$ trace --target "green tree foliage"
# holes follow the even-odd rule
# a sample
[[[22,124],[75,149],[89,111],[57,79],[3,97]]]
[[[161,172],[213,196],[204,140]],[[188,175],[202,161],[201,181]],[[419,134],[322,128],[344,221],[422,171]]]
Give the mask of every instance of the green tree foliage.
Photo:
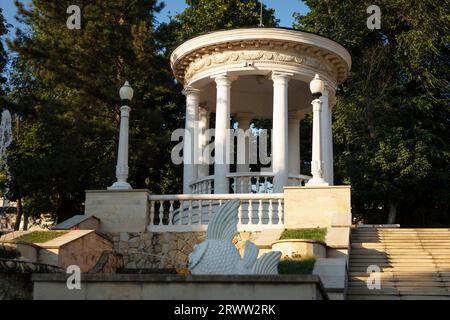
[[[118,88],[128,79],[135,90],[130,123],[130,181],[136,188],[146,188],[155,193],[180,193],[181,166],[173,166],[170,157],[170,135],[173,129],[183,126],[184,104],[180,84],[173,80],[168,57],[176,42],[184,35],[243,25],[258,25],[259,15],[257,1],[214,1],[190,2],[191,6],[174,21],[155,27],[155,15],[162,7],[156,0],[79,1],[77,5],[81,8],[81,30],[70,30],[65,26],[69,15],[65,12],[72,1],[55,1],[33,0],[26,8],[17,1],[19,17],[26,26],[26,32],[19,31],[15,40],[8,45],[18,54],[10,79],[13,88],[8,101],[14,111],[22,117],[13,143],[9,150],[11,179],[9,186],[11,199],[24,199],[25,214],[36,215],[45,212],[54,213],[59,221],[83,210],[84,189],[104,189],[114,181],[119,118]],[[265,10],[265,25],[276,25],[272,10]],[[204,7],[203,16],[199,15],[200,4]],[[199,23],[207,18],[210,24]]]
[[[175,21],[178,25],[177,30],[177,35],[180,40],[185,40],[197,34],[223,29],[242,27],[255,27],[259,25],[260,21],[260,2],[255,0],[185,0],[189,7],[175,17]],[[277,26],[279,21],[274,17],[274,9],[269,9],[264,5],[263,12],[263,23],[266,27]]]
[[[334,119],[335,157],[339,182],[350,183],[353,188],[353,206],[355,213],[363,215],[367,222],[373,216],[381,222],[398,222],[407,225],[423,225],[430,221],[450,222],[450,159],[449,52],[450,2],[433,0],[412,1],[408,0],[387,0],[378,2],[382,12],[381,29],[369,30],[365,24],[369,15],[366,10],[374,1],[348,0],[343,1],[315,0],[304,1],[312,9],[306,16],[296,15],[296,27],[327,36],[343,44],[351,53],[353,60],[352,70],[349,79],[340,87],[337,102],[333,114]]]
[[[4,36],[8,33],[8,26],[6,21],[3,15],[3,11],[0,7],[0,94],[4,93],[3,92],[3,85],[4,85],[6,81],[6,77],[4,75],[5,70],[7,62],[7,53],[2,40]]]
[[[20,131],[9,151],[10,172],[12,177],[10,194],[14,199],[25,198],[25,211],[31,214],[46,212],[54,213],[61,220],[83,211],[84,191],[88,189],[105,189],[115,181],[115,166],[119,123],[120,105],[118,90],[128,79],[135,90],[130,121],[130,182],[137,188],[149,188],[151,192],[162,193],[178,192],[181,184],[179,180],[180,168],[171,165],[170,152],[171,146],[170,135],[173,129],[180,127],[183,115],[180,90],[173,79],[167,54],[161,45],[167,36],[155,27],[155,15],[162,7],[154,0],[77,1],[77,5],[81,8],[81,30],[69,30],[65,24],[69,16],[66,11],[73,1],[56,1],[34,0],[26,8],[18,1],[19,15],[30,31],[23,33],[19,32],[15,41],[9,42],[9,46],[18,54],[12,77],[14,89],[9,98],[16,103],[16,112],[22,116]]]

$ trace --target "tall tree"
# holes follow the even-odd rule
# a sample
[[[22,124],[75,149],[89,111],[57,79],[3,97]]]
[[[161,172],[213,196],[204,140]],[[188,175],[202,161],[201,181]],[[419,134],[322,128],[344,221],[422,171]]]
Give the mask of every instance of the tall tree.
[[[66,24],[68,18],[67,9],[74,2],[67,0],[55,1],[33,0],[26,8],[17,0],[18,14],[29,30],[26,34],[19,31],[16,40],[9,42],[9,46],[19,55],[14,66],[13,79],[15,86],[9,98],[17,102],[18,110],[22,117],[21,135],[10,148],[11,193],[17,197],[25,197],[25,210],[31,214],[46,212],[55,213],[59,221],[83,210],[84,194],[85,189],[104,189],[114,182],[120,107],[118,89],[128,79],[135,90],[130,121],[130,182],[137,188],[148,188],[153,192],[163,193],[178,192],[181,184],[176,182],[180,175],[170,161],[170,136],[172,129],[180,127],[182,115],[179,90],[173,79],[167,55],[161,46],[166,36],[155,27],[155,15],[162,7],[157,0],[121,0],[101,1],[83,0],[76,2],[81,10],[81,29],[69,29]]]
[[[352,71],[348,80],[339,88],[337,104],[334,110],[334,132],[336,147],[335,157],[338,178],[342,182],[351,184],[353,188],[353,206],[357,215],[363,215],[366,221],[370,221],[371,213],[375,213],[376,222],[399,222],[406,225],[422,225],[429,221],[436,220],[450,224],[450,160],[449,55],[449,1],[424,0],[420,1],[398,0],[381,1],[381,29],[370,30],[366,24],[369,15],[366,11],[373,1],[350,0],[340,1],[328,1],[308,0],[304,2],[312,9],[306,16],[296,14],[297,28],[325,35],[343,44],[351,53],[353,60]]]
[[[7,63],[7,54],[6,50],[4,46],[3,38],[8,32],[8,26],[6,21],[4,18],[3,13],[3,9],[0,8],[0,95],[3,95],[3,86],[6,82],[6,78],[4,75]]]
[[[184,40],[201,33],[214,31],[221,29],[227,29],[241,27],[257,27],[260,23],[260,2],[256,0],[185,0],[189,7],[175,17],[175,21],[178,25],[177,32],[179,39]],[[263,11],[263,24],[267,27],[278,26],[278,21],[274,16],[275,9],[268,9],[264,4]]]

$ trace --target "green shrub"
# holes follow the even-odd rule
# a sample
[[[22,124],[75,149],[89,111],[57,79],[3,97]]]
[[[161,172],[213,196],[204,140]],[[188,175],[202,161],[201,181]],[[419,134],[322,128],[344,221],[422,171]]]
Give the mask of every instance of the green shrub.
[[[67,231],[35,231],[18,237],[13,240],[17,241],[29,243],[44,243],[48,241],[52,240],[65,234],[69,232]]]
[[[281,260],[278,266],[279,275],[280,274],[312,274],[314,267],[316,259],[313,257],[307,257],[309,258],[299,259],[289,259]]]
[[[291,229],[285,230],[281,236],[280,240],[295,239],[306,239],[324,241],[326,236],[327,230],[326,228],[313,228],[311,229]]]

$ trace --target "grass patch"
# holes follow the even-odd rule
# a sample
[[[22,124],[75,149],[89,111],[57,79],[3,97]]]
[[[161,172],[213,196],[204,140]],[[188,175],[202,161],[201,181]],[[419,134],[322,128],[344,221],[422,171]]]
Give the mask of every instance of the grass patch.
[[[69,232],[67,231],[35,231],[18,237],[13,240],[17,241],[29,243],[44,243],[59,237]]]
[[[312,274],[314,267],[316,259],[313,257],[307,257],[309,258],[297,259],[289,259],[281,260],[279,263],[278,268],[279,274]]]
[[[284,231],[279,240],[296,239],[306,239],[323,241],[324,243],[327,232],[327,228],[314,228],[310,229],[288,229]]]

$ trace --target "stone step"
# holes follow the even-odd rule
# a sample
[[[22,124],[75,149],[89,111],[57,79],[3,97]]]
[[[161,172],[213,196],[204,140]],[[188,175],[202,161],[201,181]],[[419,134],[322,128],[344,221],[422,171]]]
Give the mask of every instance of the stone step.
[[[441,287],[446,288],[447,285],[448,287],[448,283],[437,281],[425,281],[421,282],[407,281],[381,281],[381,287],[384,288],[392,288],[396,287],[398,288],[403,287],[412,288],[410,287],[424,288],[428,288]],[[365,281],[355,281],[353,280],[348,282],[348,286],[351,287],[367,287],[367,282]]]
[[[374,295],[398,295],[398,291],[394,288],[383,288],[379,289],[371,290],[366,287],[353,287],[348,289],[348,294],[355,294]]]
[[[373,263],[364,262],[362,263],[351,263],[350,265],[350,269],[361,267],[366,269],[370,266],[375,265],[383,269],[390,268],[398,269],[403,268],[407,268],[412,270],[427,269],[433,270],[437,270],[437,268],[445,268],[449,266],[447,265],[421,264],[420,265],[412,263],[385,263],[381,262]]]
[[[396,271],[394,276],[403,277],[411,276],[419,278],[427,276],[434,276],[438,275],[441,277],[450,278],[450,272],[444,272],[434,273],[424,272]],[[349,276],[366,276],[369,274],[366,272],[356,271],[350,270],[348,273]],[[391,275],[394,275],[394,272],[388,270],[380,275],[385,276]]]
[[[432,295],[449,296],[450,298],[450,291],[449,291],[445,288],[421,288],[413,287],[409,288],[403,287],[397,288],[397,289],[400,295]]]
[[[426,296],[420,295],[402,295],[400,298],[400,300],[450,300],[450,297],[448,296],[438,296],[430,295]]]
[[[352,239],[394,239],[392,240],[399,239],[405,239],[409,240],[420,239],[430,240],[438,238],[441,239],[449,239],[450,237],[450,233],[445,233],[447,234],[407,234],[397,235],[375,234],[371,234],[359,235],[351,234],[350,237]]]
[[[448,243],[444,243],[440,242],[432,243],[421,242],[413,243],[414,242],[406,243],[408,242],[394,243],[390,242],[378,243],[372,242],[374,243],[368,242],[354,242],[353,241],[352,246],[358,247],[356,246],[364,246],[364,245],[372,247],[383,247],[381,248],[387,247],[408,248],[422,248],[423,246],[434,247],[442,248],[442,247],[446,248],[450,248],[450,244]]]
[[[391,244],[433,244],[446,245],[448,246],[450,241],[447,239],[378,239],[362,238],[364,239],[358,238],[360,239],[351,239],[352,244],[353,243],[373,243],[386,244],[384,243],[388,242]]]
[[[431,256],[421,256],[401,255],[379,256],[368,256],[360,255],[358,256],[352,256],[348,259],[351,261],[406,261],[410,260],[429,261],[448,261],[448,258],[435,258]]]
[[[357,294],[347,293],[346,299],[349,300],[401,300],[400,296],[396,295],[367,295]]]
[[[435,231],[431,232],[417,231],[407,231],[399,232],[383,231],[377,230],[379,231],[356,231],[352,230],[351,234],[357,236],[373,235],[390,236],[414,235],[421,235],[428,236],[437,234],[442,235],[449,235],[450,233],[449,231]]]
[[[450,299],[450,229],[427,229],[371,228],[351,229],[351,249],[349,255],[348,290],[347,300],[379,299],[388,300],[433,298]],[[372,279],[373,275],[366,273],[369,265],[378,265],[381,269],[380,277],[382,290],[368,290],[367,281]]]
[[[394,233],[413,232],[419,232],[424,233],[431,232],[429,233],[438,232],[450,232],[450,229],[446,228],[355,228],[351,230],[353,231],[351,232],[371,232],[375,231],[380,232],[386,232],[386,233],[390,232]]]
[[[440,283],[445,285],[449,285],[450,281],[445,281],[444,279],[437,276],[435,277],[422,277],[420,278],[411,276],[409,277],[384,276],[386,277],[381,276],[380,279],[382,284],[385,283],[410,283],[419,285],[422,283]],[[349,283],[366,283],[368,279],[373,280],[373,279],[366,276],[360,276],[356,277],[354,276],[348,277]]]
[[[396,266],[395,268],[391,267],[386,267],[380,266],[381,272],[391,271],[396,272],[435,272],[435,273],[439,271],[448,271],[446,270],[441,270],[440,268],[434,267],[420,267],[416,268],[412,267],[400,267]],[[349,269],[356,272],[367,272],[367,266],[353,266]]]
[[[420,266],[418,267],[429,265],[435,265],[434,261],[421,260],[423,261],[417,260],[388,260],[390,261],[384,260],[365,260],[363,261],[359,260],[355,260],[351,259],[353,260],[349,260],[349,264],[354,266],[361,265],[379,264],[380,266],[383,265],[389,265],[393,266],[398,265],[403,265]],[[447,266],[447,262],[441,262],[439,263],[442,267]]]

